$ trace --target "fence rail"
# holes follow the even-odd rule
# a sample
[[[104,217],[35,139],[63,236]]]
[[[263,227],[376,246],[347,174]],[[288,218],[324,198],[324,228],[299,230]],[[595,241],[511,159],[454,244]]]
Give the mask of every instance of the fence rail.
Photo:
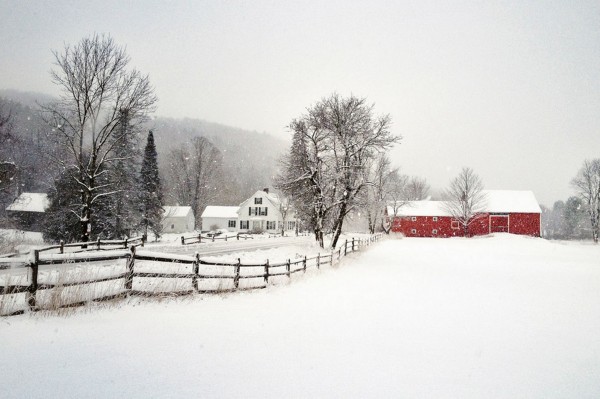
[[[141,246],[143,247],[146,240],[146,236],[141,236],[122,240],[102,240],[99,238],[95,241],[71,243],[65,244],[62,239],[59,244],[42,248],[37,251],[44,252],[58,249],[60,254],[65,253],[65,248],[75,248],[79,247],[82,251],[105,250],[109,249],[122,248],[126,249],[131,246]]]
[[[225,233],[223,236],[215,235],[209,236],[205,234],[199,233],[188,237],[181,236],[181,244],[184,245],[212,242],[220,240],[228,241],[244,239],[242,240],[253,239],[255,238],[251,235],[238,233],[234,236],[228,236]]]
[[[266,288],[276,278],[284,277],[290,279],[293,274],[304,273],[310,268],[319,268],[325,265],[332,266],[343,257],[382,239],[383,234],[377,234],[366,238],[345,240],[338,248],[325,254],[276,262],[268,260],[264,263],[244,263],[238,258],[236,262],[213,262],[201,259],[197,252],[194,256],[158,253],[139,251],[133,243],[128,250],[102,254],[82,253],[70,253],[50,254],[43,258],[39,257],[47,248],[34,251],[32,260],[12,267],[28,269],[27,281],[10,284],[8,279],[4,285],[0,285],[0,305],[4,304],[7,295],[25,294],[26,309],[11,309],[3,315],[20,314],[27,310],[34,311],[45,309],[38,299],[38,293],[48,290],[53,290],[122,280],[123,284],[119,292],[109,294],[103,293],[100,297],[58,305],[56,308],[76,306],[88,302],[130,295],[182,295],[196,292],[209,293]],[[116,260],[125,260],[125,270],[111,275],[64,282],[40,281],[39,266],[57,265],[70,266],[83,265],[87,266]],[[138,282],[147,279],[189,280],[189,286],[184,290],[173,290],[166,292],[145,291],[134,287],[134,279]],[[164,268],[166,264],[177,267],[192,267],[184,273],[180,270],[168,271],[147,271],[143,268],[157,264]],[[215,280],[220,281],[216,288],[200,288],[200,282]],[[239,286],[242,280],[261,280],[261,282],[243,287]],[[231,288],[223,288],[223,281],[233,281]]]

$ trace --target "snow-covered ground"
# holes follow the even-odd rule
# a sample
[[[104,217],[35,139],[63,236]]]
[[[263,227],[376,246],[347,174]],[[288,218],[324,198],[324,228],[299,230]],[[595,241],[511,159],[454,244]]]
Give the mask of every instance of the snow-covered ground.
[[[136,300],[101,309],[80,308],[68,316],[29,314],[0,319],[0,339],[3,360],[0,364],[0,382],[3,397],[17,398],[28,397],[239,397],[308,397],[507,398],[600,398],[600,246],[577,243],[566,244],[524,237],[499,235],[472,239],[390,239],[345,259],[339,268],[310,273],[289,284],[256,291],[214,296],[197,296],[167,300]]]

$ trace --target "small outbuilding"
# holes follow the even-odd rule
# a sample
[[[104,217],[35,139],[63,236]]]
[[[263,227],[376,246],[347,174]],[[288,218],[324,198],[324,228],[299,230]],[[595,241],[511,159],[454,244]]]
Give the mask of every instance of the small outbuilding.
[[[216,229],[226,229],[230,231],[237,231],[238,227],[238,214],[239,206],[207,206],[201,215],[202,225],[202,230],[205,231]]]
[[[20,230],[28,231],[41,232],[42,230],[45,213],[49,206],[49,201],[47,193],[21,193],[6,209],[7,213],[15,223]]]
[[[469,235],[482,235],[501,232],[539,237],[541,233],[541,209],[532,191],[496,190],[484,190],[486,204],[483,211],[479,213],[469,229]],[[391,230],[403,234],[408,237],[442,237],[463,236],[464,233],[458,221],[454,219],[447,209],[444,201],[410,201],[396,209],[395,214],[392,206],[387,208],[387,213],[391,219],[392,225]]]
[[[193,210],[190,206],[163,206],[164,211],[162,224],[163,226],[163,233],[182,233],[195,231],[195,218]]]

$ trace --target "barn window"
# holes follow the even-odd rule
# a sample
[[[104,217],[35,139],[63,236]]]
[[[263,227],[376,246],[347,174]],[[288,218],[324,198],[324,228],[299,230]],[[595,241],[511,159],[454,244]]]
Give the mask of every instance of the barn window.
[[[411,234],[416,234],[416,229],[411,229]]]
[[[235,228],[236,226],[236,220],[229,220],[228,223],[228,227],[231,228]]]
[[[411,221],[415,222],[416,221],[416,217],[411,217]]]
[[[436,222],[438,221],[438,217],[433,217],[433,221]]]
[[[437,229],[433,229],[432,232],[433,235],[437,235],[438,234],[438,230]]]
[[[457,221],[452,221],[451,224],[451,228],[454,229],[459,229],[459,222]]]
[[[254,201],[255,204],[262,204],[262,198],[255,198]]]

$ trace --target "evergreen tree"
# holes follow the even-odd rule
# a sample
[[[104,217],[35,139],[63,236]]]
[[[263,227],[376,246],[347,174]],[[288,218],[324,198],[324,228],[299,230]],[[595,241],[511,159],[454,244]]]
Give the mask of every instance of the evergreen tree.
[[[129,237],[140,221],[139,215],[137,207],[138,199],[136,188],[139,187],[138,172],[139,168],[138,135],[135,129],[129,122],[128,112],[123,110],[119,123],[119,140],[115,144],[115,161],[111,166],[110,173],[115,193],[109,197],[112,214],[111,222],[114,226],[113,236],[117,238]]]
[[[156,238],[159,238],[162,228],[162,216],[163,212],[162,203],[162,197],[157,158],[157,154],[152,131],[149,131],[147,142],[145,149],[141,170],[140,181],[141,185],[140,190],[140,199],[141,227],[146,235],[149,229],[154,233]]]

